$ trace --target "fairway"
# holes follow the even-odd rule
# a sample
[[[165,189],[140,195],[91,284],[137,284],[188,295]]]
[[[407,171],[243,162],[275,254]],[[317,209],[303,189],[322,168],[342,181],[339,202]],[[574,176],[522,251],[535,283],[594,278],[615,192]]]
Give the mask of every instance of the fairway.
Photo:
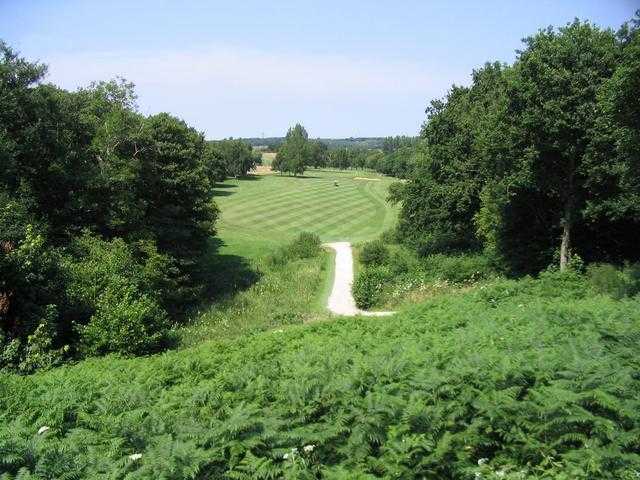
[[[288,241],[302,231],[317,233],[323,241],[344,240],[354,242],[373,239],[395,224],[397,209],[386,201],[388,186],[394,179],[363,171],[344,171],[308,170],[303,178],[275,175],[253,176],[246,179],[228,180],[216,188],[216,201],[221,211],[219,230],[221,238],[230,245],[244,240],[252,243],[275,244]]]

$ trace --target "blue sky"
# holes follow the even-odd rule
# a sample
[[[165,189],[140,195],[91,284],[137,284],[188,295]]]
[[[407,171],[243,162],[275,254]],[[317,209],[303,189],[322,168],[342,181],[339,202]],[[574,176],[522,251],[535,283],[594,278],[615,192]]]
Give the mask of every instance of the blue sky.
[[[26,56],[49,64],[48,81],[69,89],[121,75],[136,84],[141,112],[147,114],[166,111],[179,116],[211,138],[283,135],[290,124],[301,121],[313,137],[379,136],[417,133],[424,118],[424,109],[431,99],[442,96],[452,83],[467,84],[472,70],[487,61],[512,62],[521,39],[548,25],[563,25],[576,17],[589,20],[601,26],[616,28],[634,15],[640,0],[528,1],[283,1],[265,2],[238,0],[231,2],[205,1],[73,1],[0,0],[0,37]]]

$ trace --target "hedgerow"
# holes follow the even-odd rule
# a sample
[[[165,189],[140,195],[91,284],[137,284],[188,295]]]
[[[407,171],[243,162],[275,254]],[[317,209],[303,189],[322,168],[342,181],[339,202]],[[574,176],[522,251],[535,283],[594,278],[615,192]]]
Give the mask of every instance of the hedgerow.
[[[5,478],[219,478],[250,479],[286,478],[579,479],[632,479],[640,469],[640,303],[637,297],[618,300],[592,294],[582,276],[547,273],[537,280],[501,281],[463,294],[445,295],[391,318],[345,319],[286,329],[144,358],[98,358],[25,377],[8,374],[0,376],[0,463]]]

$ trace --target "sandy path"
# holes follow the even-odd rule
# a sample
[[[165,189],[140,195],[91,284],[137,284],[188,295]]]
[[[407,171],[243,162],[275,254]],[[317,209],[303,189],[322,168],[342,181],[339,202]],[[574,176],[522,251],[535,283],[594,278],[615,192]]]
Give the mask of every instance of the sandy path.
[[[352,294],[353,275],[353,258],[351,244],[348,242],[335,242],[325,244],[336,251],[335,264],[334,281],[331,293],[329,297],[327,306],[330,311],[338,315],[343,315],[352,316],[356,315],[379,316],[391,315],[396,312],[371,312],[358,309]]]

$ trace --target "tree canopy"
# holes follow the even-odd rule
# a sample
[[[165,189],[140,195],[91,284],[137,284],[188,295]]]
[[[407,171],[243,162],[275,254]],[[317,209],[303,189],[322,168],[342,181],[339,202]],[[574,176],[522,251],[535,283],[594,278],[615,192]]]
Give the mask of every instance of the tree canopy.
[[[306,168],[314,162],[315,155],[314,148],[309,140],[308,134],[305,128],[301,124],[297,124],[289,129],[272,165],[273,170],[285,173],[293,174],[295,176],[303,174]]]
[[[416,151],[416,167],[409,182],[394,193],[394,198],[403,202],[398,230],[403,239],[425,253],[484,248],[506,271],[514,273],[534,273],[556,261],[564,270],[574,253],[589,261],[603,260],[618,261],[638,258],[633,239],[640,234],[638,211],[639,180],[638,173],[638,99],[638,30],[628,27],[617,34],[585,22],[576,21],[559,29],[544,29],[526,40],[513,65],[489,64],[474,72],[471,87],[453,87],[445,98],[431,102]]]
[[[42,82],[46,67],[23,59],[3,42],[0,46],[0,251],[0,367],[26,371],[49,364],[65,356],[111,352],[139,353],[162,347],[172,323],[200,292],[198,260],[207,247],[207,239],[214,234],[217,209],[212,201],[212,155],[201,133],[166,112],[146,117],[137,112],[133,85],[121,79],[103,82],[70,92]]]

